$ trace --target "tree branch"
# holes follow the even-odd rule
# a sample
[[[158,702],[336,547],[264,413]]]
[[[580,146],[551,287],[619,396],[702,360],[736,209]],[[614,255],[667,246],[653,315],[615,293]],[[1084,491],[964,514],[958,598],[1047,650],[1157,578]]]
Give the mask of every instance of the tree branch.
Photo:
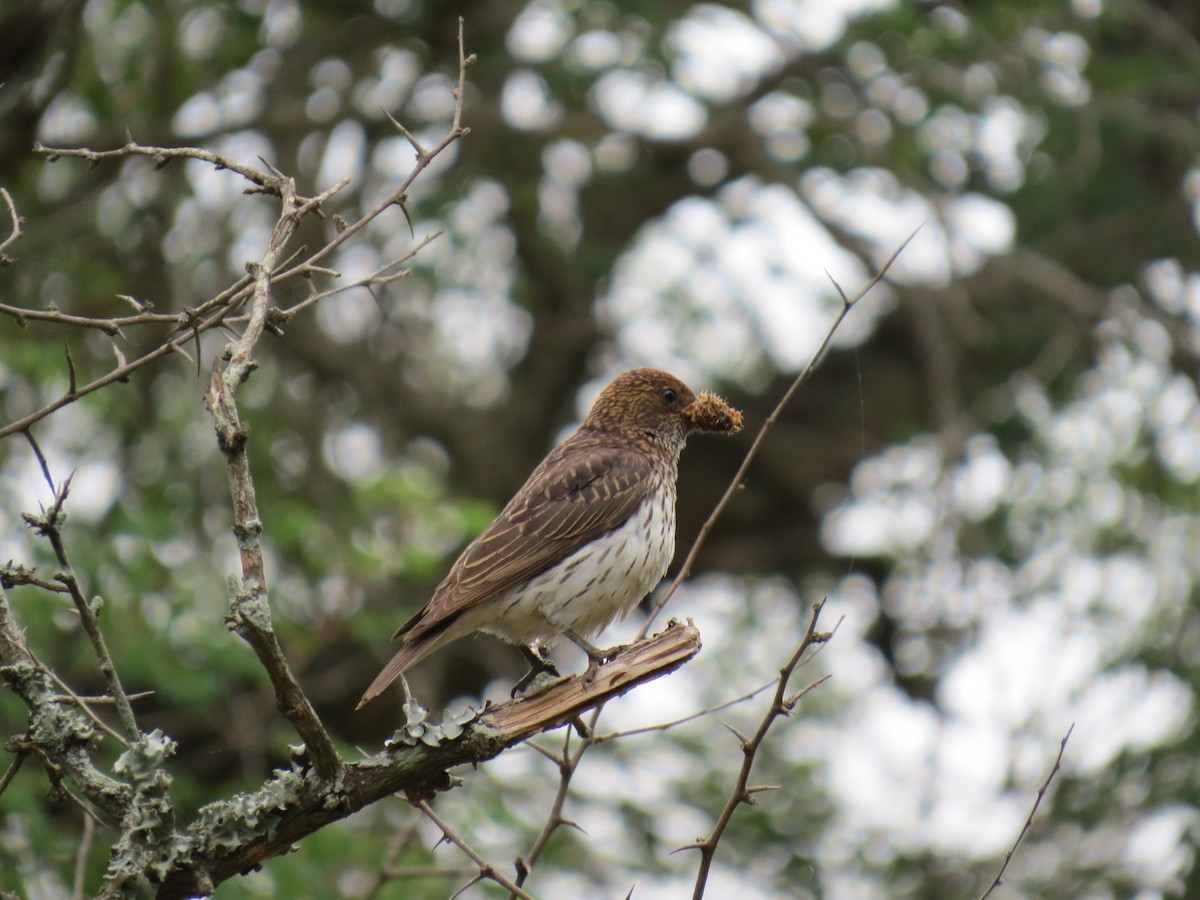
[[[826,604],[824,600],[813,605],[809,626],[804,637],[788,661],[781,669],[773,700],[753,736],[742,741],[743,762],[734,788],[709,836],[679,849],[698,849],[702,856],[694,888],[693,900],[703,897],[708,876],[717,847],[735,811],[741,804],[756,805],[754,794],[768,788],[764,786],[756,789],[749,788],[749,777],[758,751],[777,718],[790,715],[800,699],[828,679],[829,675],[821,677],[793,696],[787,696],[788,683],[795,670],[810,647],[828,641],[833,634],[816,631],[820,614]]]
[[[272,233],[267,250],[261,260],[248,265],[253,285],[249,321],[239,340],[228,351],[228,360],[223,371],[215,364],[205,401],[213,420],[219,446],[226,459],[234,516],[233,528],[239,548],[242,572],[240,580],[233,580],[227,625],[251,645],[267,672],[275,692],[277,709],[293,724],[311,754],[317,774],[324,779],[333,780],[343,765],[335,746],[289,666],[272,627],[261,535],[262,529],[246,447],[249,429],[241,422],[234,395],[256,367],[251,355],[265,328],[270,308],[271,272],[298,225],[308,203],[299,202],[292,179],[281,179],[280,188],[282,211]]]
[[[68,476],[57,490],[55,500],[42,516],[25,513],[21,518],[39,534],[48,540],[62,569],[54,578],[65,587],[74,604],[82,625],[99,660],[101,672],[114,703],[126,742],[136,743],[142,738],[134,714],[99,626],[98,617],[102,602],[98,597],[89,602],[69,561],[62,535],[61,527],[66,517],[62,509],[69,492],[72,477]]]
[[[83,158],[94,168],[104,161],[135,156],[145,156],[153,159],[156,169],[163,169],[174,159],[196,159],[213,164],[216,169],[233,171],[252,183],[256,188],[247,189],[247,193],[265,193],[283,197],[283,180],[277,173],[269,173],[242,165],[231,159],[209,151],[191,147],[158,147],[141,145],[129,139],[124,146],[110,150],[98,151],[85,148],[65,148],[47,147],[36,141],[32,151],[52,163],[63,157]]]
[[[1042,800],[1049,788],[1053,779],[1060,770],[1065,749],[1074,727],[1073,722],[1062,739],[1053,767],[1040,787],[1023,826],[1013,844],[1007,852],[1004,860],[997,874],[985,892],[980,896],[979,900],[985,900],[999,887],[1004,883],[1003,877],[1007,867],[1015,855],[1020,844],[1032,826],[1033,819]]]
[[[457,832],[452,826],[434,812],[428,801],[421,800],[413,804],[423,813],[442,831],[444,839],[452,843],[470,858],[479,868],[477,880],[485,879],[494,881],[504,887],[521,900],[534,900],[531,896],[496,871],[495,867],[485,861]]]
[[[403,792],[412,800],[423,800],[453,785],[447,770],[455,766],[481,763],[543,731],[560,727],[593,708],[641,684],[669,674],[695,656],[701,647],[699,631],[691,624],[671,623],[663,632],[623,649],[603,670],[602,675],[585,684],[582,676],[571,676],[536,694],[459,717],[455,723],[425,728],[416,737],[403,728],[383,752],[344,765],[335,783],[319,777],[301,765],[276,772],[276,777],[255,792],[205,806],[183,836],[178,854],[170,861],[157,895],[164,900],[210,894],[221,883],[271,858],[289,852],[297,840],[390,794]]]
[[[693,563],[717,520],[737,492],[741,489],[744,477],[770,431],[796,392],[812,375],[823,358],[834,334],[856,303],[881,281],[899,256],[920,231],[919,226],[894,252],[878,271],[856,295],[848,297],[837,283],[831,279],[843,302],[843,307],[827,330],[825,336],[808,364],[798,375],[763,423],[728,487],[701,528],[675,578],[654,604],[640,634],[645,633],[684,580],[690,576]]]
[[[133,372],[168,355],[182,351],[182,346],[201,334],[224,323],[252,293],[252,279],[246,278],[198,307],[168,319],[185,333],[172,337],[134,361],[120,363],[116,369],[64,395],[16,421],[0,427],[0,439],[22,431],[72,402],[115,382],[124,382]],[[438,144],[419,155],[413,169],[395,191],[356,221],[340,230],[334,238],[298,264],[282,264],[282,271],[271,274],[271,283],[278,284],[293,278],[330,272],[317,264],[395,204],[407,215],[406,191],[435,158],[471,131],[462,125],[466,73],[477,57],[464,54],[463,21],[459,18],[459,76],[455,94],[455,108],[450,129]],[[166,163],[173,158],[198,158],[241,175],[263,190],[250,192],[281,195],[291,180],[279,173],[265,173],[197,148],[146,147],[129,140],[125,146],[111,151],[34,147],[51,161],[64,155],[87,159],[94,165],[103,159],[142,154]],[[67,315],[56,310],[36,311],[0,304],[0,314],[10,315],[20,324],[30,318],[61,324],[99,329],[115,335],[121,326],[169,321],[149,313],[149,305],[144,303],[145,309],[134,316],[103,319]],[[319,212],[326,201],[349,184],[349,178],[311,199],[298,198],[298,213]],[[10,201],[9,205],[14,224],[14,233],[2,246],[6,246],[19,235],[20,220]],[[396,278],[393,274],[380,276],[385,281]],[[392,263],[399,266],[411,253]],[[289,187],[294,197],[294,182]]]
[[[0,244],[0,268],[9,265],[14,261],[5,251],[23,235],[22,220],[16,208],[15,203],[7,189],[0,188],[0,198],[2,198],[9,213],[11,225],[10,233]]]
[[[75,709],[58,704],[54,682],[27,646],[22,630],[14,618],[4,588],[0,585],[0,676],[28,706],[31,714],[26,733],[9,741],[5,748],[21,756],[32,754],[48,767],[70,779],[90,802],[115,821],[121,819],[132,798],[130,787],[98,771],[91,760],[99,734],[91,723]],[[16,768],[10,768],[9,772],[15,776]]]

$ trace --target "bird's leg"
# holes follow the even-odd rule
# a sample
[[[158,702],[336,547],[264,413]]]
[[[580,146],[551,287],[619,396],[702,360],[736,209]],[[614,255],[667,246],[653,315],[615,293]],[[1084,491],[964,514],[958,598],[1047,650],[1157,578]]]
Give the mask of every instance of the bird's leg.
[[[552,661],[543,655],[537,642],[521,646],[520,651],[530,666],[529,670],[514,686],[510,693],[511,697],[515,698],[526,690],[534,680],[543,674],[548,674],[556,679],[560,674]]]
[[[600,650],[570,629],[562,631],[564,635],[587,655],[589,662],[583,677],[584,684],[588,683],[594,678],[599,667],[609,660],[610,651]]]

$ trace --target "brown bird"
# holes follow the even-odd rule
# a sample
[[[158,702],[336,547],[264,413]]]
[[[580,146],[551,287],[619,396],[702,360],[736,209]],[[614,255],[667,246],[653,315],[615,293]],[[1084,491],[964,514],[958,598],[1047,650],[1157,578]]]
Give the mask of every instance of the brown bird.
[[[466,548],[424,608],[394,632],[405,643],[365,691],[357,709],[376,697],[407,669],[440,646],[479,630],[520,646],[533,667],[514,690],[514,694],[540,671],[555,671],[537,652],[536,643],[568,638],[588,655],[590,672],[606,658],[584,638],[602,632],[614,619],[623,618],[664,576],[674,554],[677,462],[688,435],[694,431],[734,433],[741,428],[741,414],[709,394],[696,395],[676,377],[653,369],[633,369],[619,376],[603,390],[579,429],[550,453],[487,529]]]

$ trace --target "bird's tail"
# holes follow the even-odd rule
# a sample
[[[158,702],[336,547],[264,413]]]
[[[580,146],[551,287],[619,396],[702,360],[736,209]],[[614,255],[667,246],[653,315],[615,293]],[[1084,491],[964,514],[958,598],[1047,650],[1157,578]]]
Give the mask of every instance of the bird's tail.
[[[356,712],[380,694],[407,669],[432,650],[438,642],[423,636],[405,643],[395,654],[373,681],[364,693],[355,708]]]

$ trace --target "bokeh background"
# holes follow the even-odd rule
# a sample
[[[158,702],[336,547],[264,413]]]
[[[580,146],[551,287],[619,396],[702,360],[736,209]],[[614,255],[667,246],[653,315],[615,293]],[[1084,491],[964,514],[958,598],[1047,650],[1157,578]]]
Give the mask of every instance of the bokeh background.
[[[411,278],[326,301],[259,346],[260,367],[241,395],[266,531],[276,626],[299,677],[340,742],[373,750],[398,721],[395,696],[356,716],[353,701],[389,653],[388,638],[612,375],[635,364],[665,368],[745,409],[750,428],[736,439],[695,439],[682,460],[679,544],[686,549],[783,389],[807,363],[841,304],[829,277],[853,294],[918,225],[918,237],[836,334],[829,357],[788,408],[668,612],[696,620],[706,648],[689,666],[606,709],[601,728],[629,728],[679,717],[767,683],[801,635],[811,602],[825,596],[836,638],[800,676],[833,675],[767,743],[753,780],[782,787],[739,812],[719,851],[710,897],[940,898],[979,896],[991,881],[1072,723],[1062,770],[997,897],[1200,897],[1200,739],[1195,712],[1200,680],[1200,410],[1195,383],[1200,340],[1200,9],[1190,0],[1009,0],[1003,3],[774,0],[737,4],[604,0],[418,2],[9,0],[0,9],[0,176],[27,222],[14,265],[0,272],[0,302],[103,316],[127,311],[125,293],[172,312],[207,300],[260,256],[277,208],[206,164],[45,162],[31,146],[198,145],[295,174],[303,194],[354,178],[329,211],[351,221],[393,189],[414,161],[384,110],[432,144],[452,115],[459,15],[476,62],[464,98],[468,136],[420,178],[409,198],[415,236],[395,209],[330,262],[349,280],[445,229],[414,261]],[[61,411],[34,428],[57,479],[75,469],[67,543],[88,591],[104,596],[108,638],[129,690],[154,689],[140,716],[180,742],[172,768],[180,812],[261,783],[292,742],[252,653],[224,629],[225,573],[236,569],[227,486],[194,367],[173,358]],[[578,772],[566,813],[584,830],[560,830],[527,886],[548,897],[690,896],[696,858],[668,851],[709,831],[742,759],[734,738],[712,718],[597,747]],[[463,866],[426,828],[396,856],[388,849],[412,813],[396,799],[306,839],[299,851],[221,889],[220,896],[445,897],[465,876],[379,881],[382,864]],[[438,807],[494,865],[526,852],[549,812],[558,772],[537,752],[520,748],[466,776]],[[68,893],[82,829],[78,808],[48,799],[44,774],[28,764],[0,799],[0,887],[39,899]],[[0,318],[0,411],[11,422],[66,389],[65,340],[84,379],[114,365],[114,339]],[[517,653],[482,637],[441,653],[414,673],[413,688],[430,705],[504,695],[521,668]],[[93,654],[61,599],[22,587],[10,597],[36,651],[82,691],[100,689]],[[18,514],[50,500],[30,449],[20,438],[0,442],[0,559],[50,565]],[[3,737],[23,730],[23,705],[0,694]],[[767,701],[763,695],[720,716],[747,731]],[[128,359],[164,338],[144,329],[115,342]],[[102,831],[87,867],[92,887],[104,868]],[[313,248],[333,235],[331,220],[301,236]],[[280,304],[304,295],[291,283],[277,290]],[[205,370],[224,339],[204,343]]]

